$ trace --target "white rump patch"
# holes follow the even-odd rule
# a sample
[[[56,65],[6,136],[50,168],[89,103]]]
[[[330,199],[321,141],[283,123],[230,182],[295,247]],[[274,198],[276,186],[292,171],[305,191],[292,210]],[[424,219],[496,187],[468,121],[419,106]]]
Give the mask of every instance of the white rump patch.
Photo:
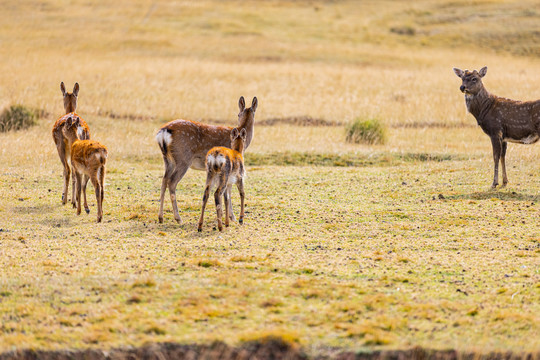
[[[165,130],[161,130],[157,133],[156,137],[156,141],[161,145],[161,144],[165,144],[168,146],[169,146],[172,140],[172,134]]]

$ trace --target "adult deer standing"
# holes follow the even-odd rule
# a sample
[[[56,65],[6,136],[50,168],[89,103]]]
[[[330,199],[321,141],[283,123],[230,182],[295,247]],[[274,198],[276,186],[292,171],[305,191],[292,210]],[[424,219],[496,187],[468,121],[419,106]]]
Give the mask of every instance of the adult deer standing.
[[[231,147],[231,127],[209,125],[187,120],[173,120],[166,124],[158,131],[156,138],[163,155],[165,170],[162,182],[158,220],[163,223],[163,212],[165,192],[168,186],[175,220],[181,223],[176,200],[176,186],[190,167],[196,170],[205,170],[205,159],[208,152],[211,148],[218,146]],[[254,117],[258,102],[256,97],[254,97],[250,108],[246,108],[244,97],[239,98],[238,130],[246,129],[245,150],[249,147],[253,137],[254,127]],[[231,219],[235,221],[232,209],[228,209]]]
[[[65,115],[61,116],[55,123],[52,130],[53,139],[56,145],[59,156],[64,169],[64,185],[62,195],[62,202],[65,206],[67,202],[67,194],[69,185],[70,171],[70,166],[69,162],[70,154],[70,148],[67,144],[67,140],[64,136],[62,130],[66,121],[70,116],[79,118],[79,126],[77,130],[79,138],[84,140],[90,138],[90,132],[87,123],[75,113],[77,105],[77,101],[79,90],[79,84],[75,83],[72,93],[68,93],[63,82],[62,81],[60,86],[64,101]],[[75,206],[75,179],[73,176],[72,183],[72,202],[74,208]]]
[[[97,223],[101,222],[103,213],[102,208],[102,204],[104,196],[104,188],[105,166],[108,154],[106,147],[96,141],[90,140],[79,140],[78,134],[80,123],[80,117],[69,116],[66,121],[62,129],[63,134],[67,140],[71,155],[71,162],[76,188],[77,216],[81,214],[81,187],[84,194],[84,203],[85,211],[89,214],[89,210],[86,199],[86,185],[89,177],[94,187],[97,203]]]
[[[454,68],[455,74],[462,79],[461,91],[465,94],[465,100],[468,111],[476,118],[478,124],[491,139],[493,151],[494,167],[494,177],[492,188],[496,188],[498,184],[498,168],[500,159],[503,175],[503,188],[508,182],[506,171],[505,158],[507,147],[507,142],[512,142],[524,144],[531,144],[537,142],[540,138],[540,100],[522,102],[499,97],[489,93],[485,88],[481,80],[487,74],[487,67],[483,67],[480,71],[471,71]]]
[[[241,209],[238,222],[242,225],[244,216],[244,187],[243,180],[245,176],[245,169],[243,159],[244,146],[247,136],[246,128],[239,130],[235,128],[230,132],[231,148],[223,147],[214,147],[207,153],[206,160],[206,164],[207,178],[203,198],[201,214],[198,225],[198,231],[201,232],[203,223],[205,209],[209,196],[210,191],[212,187],[217,187],[214,195],[216,207],[218,228],[220,232],[223,230],[222,219],[222,206],[221,199],[223,198],[226,207],[225,222],[225,226],[229,226],[230,213],[228,212],[232,209],[231,200],[231,189],[233,184],[236,184],[239,191],[241,202]]]

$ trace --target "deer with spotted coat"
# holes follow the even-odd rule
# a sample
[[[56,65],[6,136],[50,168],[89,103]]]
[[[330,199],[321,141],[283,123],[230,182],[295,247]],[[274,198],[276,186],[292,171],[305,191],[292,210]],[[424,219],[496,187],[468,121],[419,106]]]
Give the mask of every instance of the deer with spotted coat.
[[[94,186],[97,203],[97,223],[101,222],[103,214],[102,206],[104,195],[104,188],[105,166],[108,155],[107,148],[99,142],[92,140],[80,140],[78,135],[80,124],[80,117],[69,116],[66,121],[62,129],[63,134],[67,140],[70,149],[72,170],[76,188],[77,215],[81,214],[81,188],[84,195],[84,205],[86,213],[89,213],[86,196],[86,186],[89,178]]]
[[[64,185],[62,195],[62,202],[65,206],[67,202],[67,197],[69,185],[70,173],[70,147],[68,146],[68,142],[63,133],[63,128],[66,122],[69,117],[74,117],[79,119],[79,125],[77,129],[78,136],[81,140],[90,139],[90,132],[87,124],[79,115],[75,113],[79,91],[79,84],[75,83],[72,93],[67,92],[64,83],[61,82],[60,86],[63,97],[65,111],[65,115],[61,116],[53,125],[52,134],[60,159],[64,169],[63,175],[64,177]],[[75,178],[73,175],[72,180],[72,202],[74,208],[76,206],[75,195]]]
[[[511,142],[523,144],[532,144],[540,140],[540,100],[532,101],[517,101],[499,97],[489,93],[482,83],[482,78],[487,74],[487,66],[479,70],[470,71],[453,68],[455,74],[462,79],[461,92],[465,94],[466,109],[476,118],[478,124],[491,139],[494,163],[494,179],[491,188],[495,188],[499,185],[498,178],[499,159],[502,169],[503,188],[508,182],[506,171],[505,157],[507,148],[507,142]]]
[[[168,187],[175,220],[181,224],[181,220],[178,210],[176,198],[176,187],[189,168],[197,170],[205,170],[205,159],[209,150],[217,146],[231,147],[231,135],[232,127],[209,125],[189,120],[173,120],[165,125],[157,132],[156,139],[163,155],[165,170],[162,181],[158,219],[161,224],[163,220],[164,201],[165,193]],[[254,116],[259,102],[255,96],[250,107],[246,109],[244,97],[240,97],[239,102],[238,127],[239,131],[245,128],[246,134],[244,149],[248,148],[252,140],[254,131]],[[236,221],[232,209],[228,208],[231,221]]]
[[[216,207],[218,228],[220,232],[223,230],[222,217],[222,197],[225,208],[225,226],[229,227],[230,214],[229,212],[232,208],[230,195],[233,184],[236,184],[239,191],[241,203],[241,208],[239,218],[239,223],[243,225],[244,213],[244,196],[245,198],[244,185],[245,170],[243,158],[244,146],[247,136],[246,128],[239,130],[235,128],[230,132],[231,148],[223,147],[215,147],[210,150],[206,157],[206,164],[207,178],[203,198],[201,214],[198,225],[198,231],[201,232],[204,218],[204,212],[212,187],[217,187],[214,195]]]

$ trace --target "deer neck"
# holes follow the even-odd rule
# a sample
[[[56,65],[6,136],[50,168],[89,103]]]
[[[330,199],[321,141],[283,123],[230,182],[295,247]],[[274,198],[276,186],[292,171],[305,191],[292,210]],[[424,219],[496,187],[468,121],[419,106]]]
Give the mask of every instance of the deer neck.
[[[243,156],[244,150],[244,142],[242,141],[236,141],[233,146],[233,150],[237,151],[238,152]]]
[[[467,109],[476,119],[478,124],[481,125],[492,106],[494,102],[494,97],[484,88],[482,88],[481,91],[474,95],[470,94],[466,94],[465,98]]]
[[[242,144],[242,151],[238,151],[243,154],[243,150],[248,148],[250,144],[253,137],[254,129],[254,118],[247,118],[246,122],[238,127],[240,131],[240,129],[245,128],[247,133],[245,144]]]

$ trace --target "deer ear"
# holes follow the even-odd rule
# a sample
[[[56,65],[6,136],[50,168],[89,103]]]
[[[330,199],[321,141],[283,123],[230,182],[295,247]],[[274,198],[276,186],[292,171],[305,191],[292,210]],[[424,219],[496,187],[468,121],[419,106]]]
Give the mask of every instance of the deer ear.
[[[244,141],[247,137],[247,132],[245,128],[242,128],[239,135]]]
[[[77,98],[79,91],[79,86],[78,82],[76,82],[73,89],[73,93]]]
[[[71,127],[73,120],[72,116],[69,116],[66,120],[65,123],[69,126],[67,127]]]
[[[458,68],[453,68],[453,70],[458,77],[462,78],[464,73],[463,70],[462,70]]]
[[[237,128],[233,128],[231,132],[231,138],[234,139],[238,137],[238,130]]]
[[[61,82],[60,87],[61,91],[63,96],[65,96],[66,92],[65,86],[63,82]]]
[[[258,104],[258,101],[256,97],[254,97],[252,103],[251,108],[253,112],[255,112],[257,108]]]
[[[245,101],[243,96],[241,96],[238,103],[240,111],[241,113],[245,108]]]
[[[480,69],[479,73],[480,77],[484,77],[486,75],[487,71],[487,66],[485,66],[481,69]]]
[[[80,118],[78,117],[77,116],[73,122],[74,127],[75,126],[79,126],[80,124]]]

